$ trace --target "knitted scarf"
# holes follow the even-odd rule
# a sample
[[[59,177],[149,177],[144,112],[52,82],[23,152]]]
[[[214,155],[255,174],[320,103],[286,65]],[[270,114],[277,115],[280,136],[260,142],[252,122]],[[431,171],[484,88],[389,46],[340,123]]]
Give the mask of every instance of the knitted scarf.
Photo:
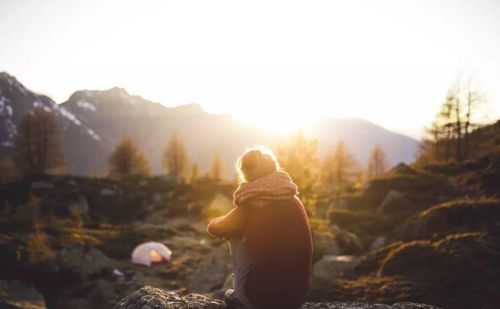
[[[234,193],[233,198],[234,205],[238,207],[245,203],[250,202],[253,204],[257,204],[261,205],[268,201],[287,200],[292,199],[294,195],[298,195],[298,189],[288,174],[282,171],[278,171],[252,181],[241,183]]]

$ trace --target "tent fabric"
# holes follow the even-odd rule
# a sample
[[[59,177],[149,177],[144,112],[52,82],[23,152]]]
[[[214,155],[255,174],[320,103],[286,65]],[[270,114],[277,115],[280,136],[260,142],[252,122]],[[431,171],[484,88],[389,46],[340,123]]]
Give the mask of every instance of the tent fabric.
[[[171,259],[172,251],[168,247],[161,243],[157,242],[147,242],[139,245],[133,250],[132,257],[132,261],[134,264],[138,264],[147,266],[151,266],[152,263],[162,263],[169,262]]]

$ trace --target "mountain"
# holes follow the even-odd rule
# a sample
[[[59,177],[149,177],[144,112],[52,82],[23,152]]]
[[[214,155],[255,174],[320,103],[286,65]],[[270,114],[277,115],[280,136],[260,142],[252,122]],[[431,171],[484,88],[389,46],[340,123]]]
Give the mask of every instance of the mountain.
[[[197,163],[204,169],[208,168],[215,153],[219,153],[226,162],[233,162],[246,146],[263,143],[268,144],[269,139],[262,130],[253,130],[230,117],[226,115],[207,114],[198,104],[191,104],[170,108],[134,95],[128,94],[126,90],[119,88],[114,88],[104,91],[77,91],[65,102],[60,105],[73,114],[77,115],[81,121],[95,130],[102,139],[102,147],[106,151],[99,156],[106,159],[115,146],[123,137],[128,136],[138,143],[149,159],[153,169],[157,172],[161,172],[162,168],[161,161],[162,152],[170,136],[175,132],[184,142],[191,160]],[[87,173],[96,167],[95,163],[81,168],[79,172]],[[103,170],[100,163],[98,170]],[[227,172],[231,167],[227,165]],[[106,161],[101,159],[101,164]]]
[[[246,147],[254,145],[274,146],[277,138],[262,129],[251,127],[240,122],[227,115],[206,113],[198,104],[189,104],[171,108],[129,93],[124,89],[115,87],[105,91],[91,90],[83,90],[74,92],[65,103],[58,104],[46,96],[37,94],[29,90],[7,73],[0,73],[0,119],[0,153],[0,157],[7,155],[12,148],[12,140],[15,135],[17,124],[24,113],[37,106],[41,106],[54,114],[60,127],[67,172],[73,174],[84,175],[105,173],[107,166],[107,159],[115,146],[124,137],[131,137],[140,147],[148,158],[154,171],[158,173],[162,172],[161,155],[170,136],[175,133],[183,140],[191,160],[199,164],[203,171],[208,168],[215,153],[219,154],[226,162],[226,175],[232,175],[233,163]],[[408,162],[412,160],[418,147],[418,141],[387,130],[377,125],[361,119],[325,119],[318,122],[314,134],[318,137],[320,154],[324,154],[336,141],[344,139],[361,164],[365,164],[367,157],[375,144],[380,144],[387,152],[390,162],[394,164],[400,161]]]
[[[85,160],[89,149],[92,149],[93,152],[101,149],[102,142],[101,138],[92,128],[81,121],[79,117],[75,115],[45,95],[41,95],[31,91],[23,85],[14,77],[4,72],[0,72],[0,158],[10,155],[12,150],[14,136],[17,134],[17,125],[20,121],[23,115],[35,107],[40,107],[53,114],[59,126],[61,133],[61,142],[67,163],[67,168],[69,172],[75,172],[79,171],[80,160]]]
[[[375,145],[380,145],[384,150],[388,158],[390,164],[394,165],[400,162],[408,163],[413,161],[419,146],[419,142],[414,139],[404,135],[390,131],[380,126],[366,120],[354,118],[335,118],[320,120],[315,126],[313,135],[318,138],[319,146],[319,153],[323,154],[329,149],[333,148],[336,142],[343,140],[347,143],[349,149],[356,157],[359,163],[366,164],[369,156]]]

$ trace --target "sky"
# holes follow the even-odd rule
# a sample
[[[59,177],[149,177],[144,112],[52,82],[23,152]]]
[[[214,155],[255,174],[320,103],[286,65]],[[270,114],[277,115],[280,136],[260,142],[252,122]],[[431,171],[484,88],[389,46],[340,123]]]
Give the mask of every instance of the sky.
[[[484,93],[489,103],[488,116],[491,121],[500,118],[500,1],[489,0],[377,1],[257,1],[225,1],[109,0],[105,1],[49,0],[0,0],[0,71],[7,71],[32,90],[49,95],[57,102],[62,103],[77,89],[106,89],[116,86],[125,88],[128,92],[170,106],[192,103],[198,103],[208,112],[229,114],[248,123],[283,132],[313,123],[315,119],[329,117],[352,117],[363,118],[393,130],[418,138],[437,112],[449,88],[457,78],[472,78],[474,87]]]

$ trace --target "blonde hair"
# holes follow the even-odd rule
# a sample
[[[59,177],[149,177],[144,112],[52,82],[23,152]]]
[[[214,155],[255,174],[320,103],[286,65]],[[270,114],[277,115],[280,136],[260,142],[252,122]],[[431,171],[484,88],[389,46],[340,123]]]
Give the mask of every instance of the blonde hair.
[[[240,181],[241,182],[249,182],[272,173],[281,170],[278,161],[275,156],[273,152],[269,149],[265,147],[261,146],[252,147],[245,150],[244,154],[239,157],[236,163],[236,167]]]

